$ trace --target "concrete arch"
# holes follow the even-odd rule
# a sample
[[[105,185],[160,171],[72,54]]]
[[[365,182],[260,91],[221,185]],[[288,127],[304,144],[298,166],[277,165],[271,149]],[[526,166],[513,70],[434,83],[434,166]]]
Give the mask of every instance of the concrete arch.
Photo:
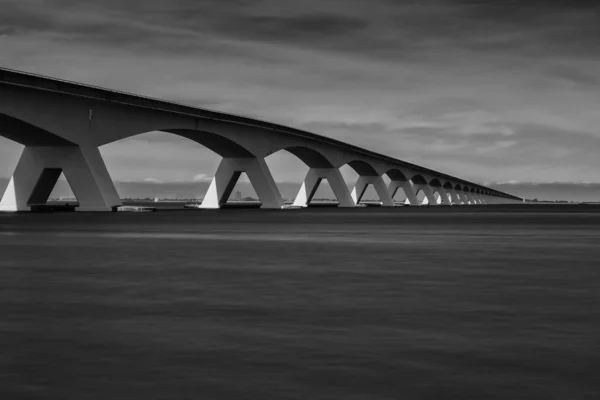
[[[420,174],[416,174],[411,177],[410,180],[414,189],[415,197],[418,197],[418,194],[421,190],[425,196],[424,200],[419,205],[437,205],[436,200],[428,181],[424,176]]]
[[[429,185],[433,191],[435,202],[438,205],[452,205],[452,199],[449,194],[444,187],[441,180],[437,178],[433,178],[429,183]],[[437,192],[437,197],[436,195]]]
[[[360,176],[379,176],[379,174],[373,166],[369,163],[363,160],[353,160],[346,163],[348,165]]]
[[[400,170],[396,168],[391,168],[393,169],[390,169],[385,173],[391,181],[402,182],[408,181],[409,180],[405,174]]]
[[[294,155],[306,164],[310,168],[333,168],[333,165],[323,154],[316,150],[306,146],[291,146],[282,149]]]
[[[480,202],[478,192],[476,188],[474,187],[470,187],[472,188],[467,188],[466,193],[470,204],[476,204],[474,205],[480,204]]]
[[[241,158],[247,158],[255,156],[251,152],[236,142],[224,136],[212,132],[183,129],[160,129],[159,131],[181,136],[200,144],[216,153],[222,157]]]
[[[461,205],[465,204],[464,198],[461,196],[462,192],[463,191],[455,189],[455,185],[454,186],[451,182],[447,182],[444,186],[444,188],[447,192],[450,203],[454,205]]]
[[[294,155],[308,166],[309,170],[294,200],[294,206],[299,207],[307,207],[311,201],[323,180],[326,179],[341,207],[354,207],[355,203],[352,198],[345,182],[340,172],[327,157],[315,149],[307,146],[293,145],[295,146],[283,147],[282,149]]]
[[[423,185],[427,185],[428,183],[426,179],[421,175],[419,174],[417,174],[413,176],[409,179],[413,182],[413,184]]]
[[[437,187],[442,187],[442,184],[439,179],[435,178],[429,182],[429,186],[439,188]]]
[[[459,185],[461,184],[457,184],[452,188],[455,200],[458,204],[464,205],[468,204],[468,198],[463,190],[463,186]]]
[[[450,205],[458,205],[462,204],[462,201],[457,193],[454,188],[454,186],[450,181],[446,181],[442,186],[442,189],[445,193],[448,200],[447,204]]]
[[[372,185],[380,200],[380,205],[388,207],[392,207],[394,204],[392,197],[390,196],[389,189],[382,177],[382,176],[372,164],[361,159],[353,159],[345,164],[349,166],[359,175],[351,194],[352,200],[356,206],[359,204],[369,185]]]
[[[392,202],[394,202],[394,198],[397,193],[399,189],[402,189],[406,198],[404,205],[418,205],[418,202],[415,191],[415,187],[404,172],[397,168],[390,168],[385,173],[390,180],[388,187],[388,192]]]

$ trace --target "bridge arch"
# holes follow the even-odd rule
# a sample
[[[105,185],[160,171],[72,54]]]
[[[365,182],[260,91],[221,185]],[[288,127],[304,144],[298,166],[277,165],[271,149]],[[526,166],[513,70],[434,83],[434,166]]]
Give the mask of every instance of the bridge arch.
[[[363,200],[373,200],[377,201],[378,197],[380,201],[388,199],[391,206],[392,201],[387,190],[387,186],[382,178],[373,165],[368,162],[361,159],[349,159],[340,169],[346,181],[354,182],[351,194],[351,197],[354,204],[359,205]]]
[[[323,154],[316,150],[309,147],[303,146],[291,146],[280,149],[286,151],[292,154],[298,158],[303,162],[310,168],[333,168],[333,164]]]
[[[339,199],[344,196],[338,189],[344,189],[348,191],[344,184],[338,169],[334,167],[333,162],[320,150],[298,143],[292,143],[288,145],[277,146],[277,150],[272,152],[264,159],[273,173],[273,176],[285,201],[291,202],[298,207],[307,207],[313,199],[317,200],[330,199],[334,196],[341,205],[344,201]],[[300,180],[299,186],[293,185]],[[288,168],[279,168],[283,166]]]
[[[416,202],[414,191],[410,185],[408,178],[404,172],[397,168],[390,168],[385,173],[389,181],[388,188],[388,192],[392,201],[396,202],[399,201],[403,204],[407,204],[410,205]]]
[[[127,174],[123,167],[117,168],[122,162],[122,146],[130,147],[129,153],[139,148],[149,152],[132,158],[130,170],[145,171],[142,176],[141,172],[130,173],[126,180],[143,183],[135,192],[141,191],[145,193],[154,190],[156,194],[149,193],[141,197],[177,198],[202,200],[203,208],[219,208],[230,201],[248,198],[257,199],[264,205],[267,198],[257,185],[262,176],[269,173],[267,168],[260,168],[253,164],[259,162],[249,150],[229,137],[210,131],[181,128],[175,124],[150,131],[127,135],[122,139],[111,142],[101,147],[108,169],[115,176]],[[122,198],[132,196],[120,192]],[[131,185],[119,185],[124,190]]]
[[[214,132],[186,129],[157,129],[157,131],[169,133],[189,139],[211,150],[222,157],[245,158],[253,157],[254,155],[247,149],[238,143],[227,137]],[[130,136],[130,138],[137,136],[138,135]]]
[[[449,181],[445,181],[442,186],[448,201],[448,204],[452,205],[453,204],[461,204],[461,200],[458,197],[454,189],[454,185]]]
[[[443,186],[440,180],[436,178],[433,178],[429,183],[429,185],[433,188],[441,188]]]
[[[421,175],[419,174],[415,174],[417,175],[413,175],[410,179],[415,185],[427,185],[428,183],[426,179]]]
[[[404,182],[409,180],[405,174],[399,169],[395,168],[391,168],[393,169],[390,169],[385,173],[391,181]]]
[[[369,163],[363,160],[353,160],[346,163],[346,165],[350,166],[359,176],[379,176],[379,175],[375,168]]]

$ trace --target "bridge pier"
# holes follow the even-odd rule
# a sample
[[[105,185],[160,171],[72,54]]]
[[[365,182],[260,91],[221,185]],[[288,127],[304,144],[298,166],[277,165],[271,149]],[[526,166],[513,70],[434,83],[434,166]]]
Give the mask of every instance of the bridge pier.
[[[388,192],[392,200],[399,188],[402,188],[406,196],[405,204],[412,205],[418,205],[418,201],[416,196],[415,191],[410,181],[396,181],[392,180],[388,186]]]
[[[307,207],[317,190],[322,180],[326,178],[339,204],[339,207],[354,207],[355,203],[352,198],[344,180],[338,168],[310,168],[295,199],[293,205],[300,207]]]
[[[448,189],[448,191],[447,191],[450,195],[452,199],[452,203],[455,205],[461,205],[463,204],[462,200],[458,194],[455,189]]]
[[[458,192],[457,193],[458,195],[462,201],[463,205],[467,206],[471,204],[470,199],[469,201],[469,196],[467,196],[467,193],[461,190]]]
[[[382,206],[392,207],[394,204],[387,187],[382,177],[380,176],[359,176],[359,177],[354,187],[351,195],[353,200],[355,204],[359,204],[369,184],[372,184],[380,199],[382,203]]]
[[[469,204],[470,205],[474,205],[478,204],[472,192],[465,192],[466,197],[468,198]]]
[[[443,187],[439,187],[438,190],[439,193],[441,198],[441,204],[446,205],[452,205],[452,204],[445,189]]]
[[[415,184],[413,183],[415,189],[415,193],[418,193],[419,190],[422,190],[425,196],[425,197],[422,202],[421,205],[437,205],[436,200],[434,196],[430,186],[429,185],[425,183],[421,184]]]
[[[63,172],[79,204],[78,211],[112,211],[113,207],[118,206],[122,204],[99,151],[97,147],[82,147],[74,146],[28,146],[24,148],[16,168],[0,202],[0,211],[29,211],[32,204],[45,204],[62,172]]]
[[[247,158],[223,158],[218,168],[200,207],[208,209],[217,209],[226,203],[241,174],[245,171],[262,204],[261,208],[279,209],[283,207],[284,203],[280,193],[264,159],[249,157]]]

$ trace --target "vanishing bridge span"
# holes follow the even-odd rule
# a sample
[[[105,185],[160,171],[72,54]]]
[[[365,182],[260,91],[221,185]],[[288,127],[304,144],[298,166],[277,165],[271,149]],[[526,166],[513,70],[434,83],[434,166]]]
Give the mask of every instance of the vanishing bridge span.
[[[368,185],[373,185],[383,206],[394,206],[393,197],[398,189],[403,188],[409,204],[452,205],[497,204],[522,202],[520,198],[433,170],[312,133],[254,119],[192,107],[175,103],[7,69],[0,67],[0,135],[26,146],[0,203],[0,210],[9,211],[29,210],[31,205],[46,202],[60,174],[64,173],[79,203],[79,211],[112,211],[121,202],[98,148],[109,143],[150,131],[162,131],[185,137],[203,145],[220,155],[222,159],[201,206],[205,208],[218,208],[226,202],[241,173],[246,172],[264,208],[281,208],[284,203],[264,158],[278,151],[286,150],[301,159],[310,169],[293,204],[297,206],[307,206],[323,178],[328,181],[341,207],[353,207],[359,203]],[[347,163],[360,175],[352,191],[347,188],[339,169]],[[417,195],[421,190],[425,196],[420,202]],[[384,174],[391,180],[387,185],[383,178]]]

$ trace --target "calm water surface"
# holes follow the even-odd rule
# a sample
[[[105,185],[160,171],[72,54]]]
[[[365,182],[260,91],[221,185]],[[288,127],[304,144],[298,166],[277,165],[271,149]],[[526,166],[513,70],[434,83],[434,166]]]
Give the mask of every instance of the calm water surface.
[[[509,207],[357,209],[175,211],[101,214],[0,214],[0,399],[424,399],[428,398],[527,399],[600,399],[600,207]]]

